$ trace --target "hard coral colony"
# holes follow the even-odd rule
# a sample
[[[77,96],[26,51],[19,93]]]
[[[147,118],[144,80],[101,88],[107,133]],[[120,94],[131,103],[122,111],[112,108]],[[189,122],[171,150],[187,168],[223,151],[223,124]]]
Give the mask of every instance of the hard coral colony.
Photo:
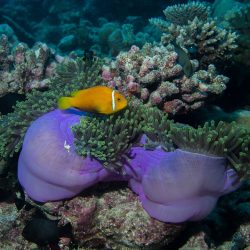
[[[119,181],[127,182],[130,189],[137,195],[141,205],[149,216],[163,222],[179,223],[187,221],[196,221],[205,218],[214,208],[220,197],[239,188],[243,180],[249,177],[250,153],[249,155],[250,137],[249,131],[239,127],[235,123],[211,122],[197,128],[169,121],[166,113],[170,113],[173,117],[178,114],[186,114],[203,106],[209,97],[221,94],[226,88],[229,78],[216,72],[216,63],[231,57],[236,45],[236,34],[222,29],[211,19],[209,6],[196,2],[191,4],[169,7],[164,11],[167,21],[153,19],[149,21],[164,31],[160,43],[146,43],[141,49],[135,45],[127,52],[120,52],[114,60],[104,62],[100,59],[91,63],[80,59],[68,59],[61,63],[56,70],[47,61],[51,55],[45,45],[39,44],[30,55],[34,60],[33,72],[28,78],[28,83],[16,87],[17,91],[22,93],[31,88],[26,100],[17,104],[13,112],[0,118],[0,148],[1,158],[7,161],[9,157],[20,151],[18,162],[18,179],[26,194],[32,199],[39,202],[45,202],[69,199],[79,194],[86,189],[102,182]],[[41,81],[42,76],[39,72],[46,72],[41,69],[44,65],[53,68],[53,77],[44,76],[45,80]],[[23,62],[28,59],[27,48],[19,48],[15,55],[22,54]],[[20,72],[19,66],[16,62],[15,67],[7,68],[4,76],[10,77],[11,71]],[[43,92],[33,89],[38,81],[48,88]],[[2,36],[1,45],[7,47],[7,39]],[[5,89],[1,95],[8,93]]]
[[[110,86],[115,86],[125,94],[134,96],[143,103],[149,106],[155,106],[164,111],[173,115],[186,113],[201,108],[210,97],[220,94],[224,91],[229,80],[227,77],[217,74],[216,64],[227,60],[233,56],[233,52],[237,47],[236,41],[237,37],[236,33],[227,30],[220,27],[216,23],[211,17],[211,11],[207,4],[200,2],[192,2],[188,4],[176,5],[167,7],[164,12],[167,21],[157,18],[151,18],[149,21],[163,32],[160,43],[146,43],[141,49],[136,46],[132,46],[128,52],[120,52],[115,59],[107,63],[103,68],[103,80]]]

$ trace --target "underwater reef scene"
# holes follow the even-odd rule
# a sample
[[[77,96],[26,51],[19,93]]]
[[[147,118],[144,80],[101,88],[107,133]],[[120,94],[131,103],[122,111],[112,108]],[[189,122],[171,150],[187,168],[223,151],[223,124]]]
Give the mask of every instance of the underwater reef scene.
[[[107,249],[222,250],[250,250],[250,24],[250,0],[185,1],[144,0],[69,0],[2,0],[0,10],[0,249],[41,250]]]

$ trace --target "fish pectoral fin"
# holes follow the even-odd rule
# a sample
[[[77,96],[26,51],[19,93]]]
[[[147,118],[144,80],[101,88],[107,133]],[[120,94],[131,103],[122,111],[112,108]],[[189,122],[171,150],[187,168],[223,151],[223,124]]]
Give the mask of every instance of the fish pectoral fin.
[[[112,113],[112,112],[109,107],[108,109],[106,105],[99,105],[101,106],[97,106],[95,109],[95,113],[96,112],[100,114],[107,115]]]
[[[59,97],[58,104],[59,109],[60,109],[64,110],[69,108],[72,107],[71,102],[72,98],[70,97],[61,97],[60,99]]]

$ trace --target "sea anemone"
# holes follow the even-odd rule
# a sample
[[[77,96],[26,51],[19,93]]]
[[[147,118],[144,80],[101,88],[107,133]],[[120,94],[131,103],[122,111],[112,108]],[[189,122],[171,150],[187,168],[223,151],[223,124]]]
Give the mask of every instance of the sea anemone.
[[[139,196],[142,205],[149,215],[161,221],[177,223],[187,221],[201,220],[209,214],[215,206],[219,197],[238,188],[240,184],[236,172],[228,167],[226,159],[222,157],[209,156],[177,149],[176,151],[167,153],[159,149],[153,151],[147,152],[142,149],[138,150],[134,149],[135,157],[134,162],[130,162],[136,174],[129,182],[130,186]]]
[[[80,118],[80,114],[65,113],[59,110],[55,110],[44,115],[34,121],[27,131],[24,140],[22,150],[20,154],[18,165],[18,177],[19,181],[28,195],[34,200],[42,202],[54,200],[58,200],[73,197],[84,189],[92,185],[109,177],[109,171],[103,168],[101,163],[96,160],[89,157],[83,158],[75,153],[73,142],[74,138],[70,127],[79,122]]]
[[[176,124],[167,119],[167,115],[156,109],[152,108],[147,109],[138,107],[137,111],[127,110],[118,115],[114,115],[107,118],[90,116],[76,110],[63,111],[57,110],[52,111],[42,116],[32,123],[25,136],[18,164],[18,179],[26,192],[33,200],[42,201],[59,200],[73,197],[85,189],[99,182],[112,180],[127,181],[134,192],[138,194],[142,205],[149,215],[161,221],[177,223],[192,220],[199,220],[207,216],[215,206],[219,197],[236,189],[241,185],[240,178],[249,174],[248,167],[245,163],[248,158],[247,149],[250,142],[247,132],[237,129],[234,124],[228,125],[221,123],[217,125],[211,123],[197,129],[187,126]]]

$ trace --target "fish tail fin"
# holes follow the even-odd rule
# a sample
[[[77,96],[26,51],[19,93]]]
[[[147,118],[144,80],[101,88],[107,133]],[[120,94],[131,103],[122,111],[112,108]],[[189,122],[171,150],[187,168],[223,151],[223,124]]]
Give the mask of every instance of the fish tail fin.
[[[72,98],[70,97],[61,97],[60,99],[59,97],[58,104],[59,109],[60,109],[64,110],[69,108],[72,107],[71,102]]]

